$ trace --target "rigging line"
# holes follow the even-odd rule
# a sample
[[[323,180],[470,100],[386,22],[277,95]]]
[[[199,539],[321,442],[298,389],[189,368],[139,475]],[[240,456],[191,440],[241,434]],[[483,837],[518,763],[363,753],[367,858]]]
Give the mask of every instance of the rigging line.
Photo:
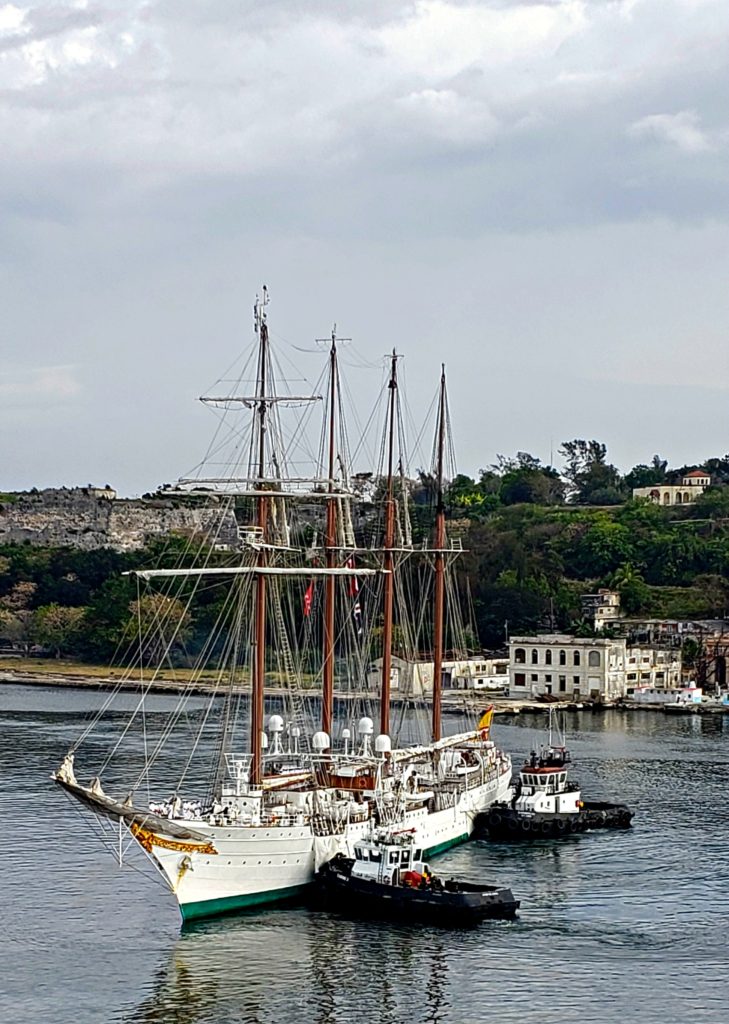
[[[144,700],[159,673],[159,666],[152,674],[146,687],[142,688],[141,697],[134,710],[129,720],[107,758],[102,767],[102,772],[107,768],[133,724]],[[160,618],[157,604],[153,608],[152,622],[146,635],[154,634],[154,625],[159,629],[160,635],[164,638],[162,626],[171,613],[171,607],[167,605],[167,615]],[[185,615],[180,615],[172,635],[167,643],[167,652],[177,638],[182,627]],[[189,613],[189,608],[197,589],[193,583],[187,605],[184,609],[185,614]],[[141,615],[141,606],[138,606],[138,615]]]
[[[306,354],[316,354],[320,351],[318,347],[306,347],[297,345],[289,341],[281,335],[276,332],[270,331],[269,333],[278,341],[282,342],[298,352]]]
[[[344,353],[345,357],[344,361],[353,368],[362,370],[369,369],[380,369],[382,364],[380,359],[374,361],[368,360],[360,353],[356,346],[350,345],[346,352]],[[352,355],[357,358],[352,359]]]
[[[207,726],[208,720],[213,708],[218,691],[222,687],[223,673],[221,669],[216,680],[214,693],[209,701],[204,715],[186,763],[178,780],[178,789],[181,789],[183,785]],[[235,671],[237,660],[236,653],[239,640],[239,633],[240,617],[235,629],[229,632],[227,646],[232,649],[233,657],[233,664],[231,665],[230,690],[231,696],[234,683]],[[234,589],[243,590],[243,584],[230,589],[228,596],[232,596]],[[238,606],[241,617],[243,604],[240,600]],[[224,742],[225,728],[221,732],[221,742]],[[202,658],[198,660],[201,666],[205,663]],[[222,614],[222,609],[217,621],[220,622]],[[219,756],[217,769],[221,768]],[[225,664],[225,651],[222,663]],[[211,646],[209,637],[207,646]],[[216,631],[214,626],[211,635]]]
[[[367,444],[367,438],[371,429],[380,440],[384,432],[382,418],[386,415],[387,407],[387,392],[386,383],[388,379],[387,367],[383,364],[380,389],[372,408],[364,429],[361,433],[360,440],[352,455],[352,462],[356,461],[362,448]],[[372,457],[370,463],[373,469],[378,468],[381,473],[381,465],[377,468]],[[373,456],[375,452],[374,447],[369,455]],[[345,386],[348,387],[345,379]]]
[[[173,732],[192,694],[192,689],[202,677],[203,667],[207,660],[208,652],[212,650],[218,634],[211,632],[205,647],[198,658],[195,668],[199,675],[190,677],[187,687],[183,689],[181,698],[176,709],[170,717],[165,728],[160,736],[150,763],[150,768],[159,755]],[[209,700],[208,711],[211,711],[223,683],[223,666],[233,643],[234,631],[227,633],[226,646],[223,652],[223,664],[214,681],[214,688]],[[216,627],[223,617],[234,599],[234,588],[229,588],[226,594],[224,605],[216,623]],[[198,737],[198,742],[202,737],[202,731],[207,722],[207,715],[201,725]]]
[[[141,627],[141,617],[138,618],[139,629],[138,630],[140,685],[143,690],[144,680],[143,651],[143,643]],[[145,765],[148,759],[148,746],[146,722],[146,711],[143,700],[142,707],[143,741]],[[141,608],[141,582],[139,577],[136,577],[137,606]],[[151,798],[148,778],[147,791],[148,802]]]

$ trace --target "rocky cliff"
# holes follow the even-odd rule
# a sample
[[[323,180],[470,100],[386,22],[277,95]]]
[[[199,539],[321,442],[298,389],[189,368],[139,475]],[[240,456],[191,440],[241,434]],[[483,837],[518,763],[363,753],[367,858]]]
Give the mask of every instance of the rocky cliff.
[[[149,539],[174,533],[199,534],[205,537],[208,543],[233,547],[238,544],[238,531],[234,514],[226,502],[217,503],[211,498],[205,505],[190,503],[178,498],[120,499],[113,497],[113,490],[90,488],[51,489],[14,496],[14,501],[0,503],[0,544],[25,543],[40,546],[70,546],[85,550],[108,547],[123,551],[141,549]]]

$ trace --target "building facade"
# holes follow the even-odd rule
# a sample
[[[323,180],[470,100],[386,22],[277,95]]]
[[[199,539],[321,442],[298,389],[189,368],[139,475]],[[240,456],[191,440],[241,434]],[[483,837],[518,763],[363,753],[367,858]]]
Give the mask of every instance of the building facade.
[[[509,643],[509,696],[527,699],[546,694],[568,700],[612,701],[625,697],[628,690],[640,686],[672,690],[681,684],[681,656],[679,650],[669,648],[627,647],[626,639],[579,638],[568,635],[551,635],[512,638]]]
[[[516,637],[509,641],[509,696],[527,698],[543,695],[552,695],[568,700],[610,701],[623,697],[625,690],[626,639],[577,638],[569,635],[551,634],[534,637]]]
[[[600,589],[596,593],[582,595],[581,601],[583,617],[592,621],[594,627],[597,631],[620,618],[620,594],[608,589]]]
[[[657,504],[665,506],[681,505],[694,502],[711,484],[711,476],[704,471],[700,470],[694,470],[683,477],[680,484],[659,484],[633,489],[632,494],[633,498],[645,498]]]
[[[443,661],[442,688],[446,690],[493,689],[506,689],[509,683],[507,658],[477,658]],[[393,692],[415,696],[433,693],[434,665],[432,661],[409,661],[393,655],[391,662],[391,674],[390,685]],[[368,687],[377,690],[382,676],[382,658],[377,658],[370,663],[368,673]]]
[[[680,648],[629,647],[626,652],[626,691],[636,687],[649,687],[653,689],[673,689],[682,685],[682,670]]]

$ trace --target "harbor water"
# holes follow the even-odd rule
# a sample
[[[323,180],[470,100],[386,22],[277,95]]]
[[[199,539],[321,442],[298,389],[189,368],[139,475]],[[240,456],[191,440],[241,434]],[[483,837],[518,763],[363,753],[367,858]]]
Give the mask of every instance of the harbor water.
[[[670,1024],[719,1024],[729,1017],[729,803],[727,799],[729,717],[575,712],[566,717],[569,744],[586,799],[618,799],[635,809],[634,828],[625,832],[602,832],[512,846],[472,841],[433,862],[439,874],[510,884],[523,906],[516,922],[486,922],[476,930],[454,931],[357,921],[289,905],[206,922],[182,932],[176,903],[136,856],[119,869],[113,832],[105,849],[92,826],[93,819],[66,798],[48,778],[102,697],[88,691],[0,686],[0,844],[2,871],[2,927],[0,931],[0,1020],[20,1024],[99,1024],[103,1022],[190,1024],[471,1024],[476,1022]],[[544,716],[497,720],[493,738],[513,755],[515,767],[543,735]],[[177,699],[160,695],[148,705],[149,728]]]

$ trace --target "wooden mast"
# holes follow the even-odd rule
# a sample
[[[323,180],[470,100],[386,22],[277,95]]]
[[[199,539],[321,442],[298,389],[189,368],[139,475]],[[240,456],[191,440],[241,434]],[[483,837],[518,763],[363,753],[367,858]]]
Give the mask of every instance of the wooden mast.
[[[383,652],[380,719],[380,733],[389,735],[390,721],[390,695],[392,652],[394,581],[393,564],[393,551],[395,536],[395,502],[393,490],[394,446],[397,386],[397,354],[393,349],[389,385],[388,466],[386,484],[384,548]]]
[[[437,432],[436,480],[435,560],[433,640],[434,663],[433,668],[432,741],[441,740],[441,697],[443,660],[445,567],[444,562],[445,534],[444,479],[444,454],[446,418],[446,389],[445,366],[442,365]]]
[[[333,718],[334,686],[335,590],[335,575],[327,575],[325,585],[324,627],[323,634],[323,680],[321,728],[331,739]],[[331,335],[330,361],[328,481],[328,488],[330,495],[334,489],[335,457],[335,425],[337,372],[336,324]],[[331,497],[326,504],[325,564],[328,569],[334,568],[336,564],[337,524],[337,513],[335,500]]]
[[[250,733],[251,760],[250,783],[254,786],[261,786],[263,774],[262,753],[262,736],[264,721],[265,659],[266,622],[266,574],[257,573],[255,587],[254,634],[254,661],[252,683]],[[265,452],[267,408],[266,386],[268,350],[268,331],[265,311],[267,292],[264,287],[262,301],[257,301],[255,308],[256,329],[259,335],[258,401],[256,410],[259,418],[257,464],[258,487],[263,491],[265,472]],[[257,499],[257,525],[262,543],[264,542],[268,515],[268,499],[262,494]],[[265,550],[262,546],[257,555],[257,567],[265,567],[267,559]]]

